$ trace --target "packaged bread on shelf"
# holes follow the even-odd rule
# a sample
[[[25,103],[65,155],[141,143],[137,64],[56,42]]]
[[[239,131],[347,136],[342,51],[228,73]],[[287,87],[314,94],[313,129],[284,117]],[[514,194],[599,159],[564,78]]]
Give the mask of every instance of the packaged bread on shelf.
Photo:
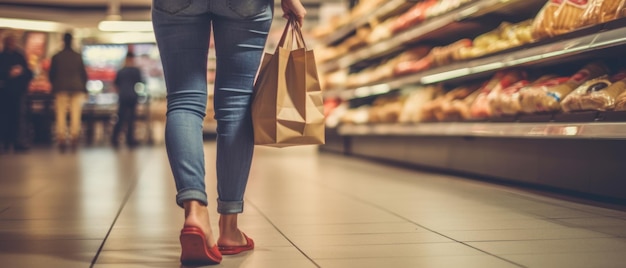
[[[356,108],[350,109],[346,111],[340,119],[340,123],[345,124],[364,124],[368,123],[369,119],[369,111],[371,107],[368,105],[363,105]]]
[[[353,22],[369,14],[387,1],[388,0],[361,0],[357,2],[357,3],[351,11],[349,15],[344,17],[348,18],[348,23]]]
[[[562,103],[562,108],[564,112],[593,110],[602,111],[612,110],[615,106],[615,103],[618,96],[626,90],[626,71],[621,71],[610,78],[608,76],[604,76],[590,80],[580,86],[565,98]]]
[[[342,88],[346,86],[347,81],[348,77],[348,69],[340,69],[338,70],[333,72],[327,73],[324,75],[320,76],[320,82],[321,84],[323,89],[330,90],[338,88]]]
[[[414,73],[418,73],[431,68],[434,64],[434,58],[430,54],[420,59],[408,61],[399,62],[394,68],[394,76],[401,76]]]
[[[398,119],[398,123],[409,123],[420,122],[423,120],[421,110],[425,105],[427,103],[433,99],[438,89],[434,86],[427,86],[429,87],[412,89],[405,100],[403,108]]]
[[[426,0],[416,4],[412,7],[406,12],[394,19],[389,28],[392,33],[397,33],[405,30],[413,26],[422,22],[426,19],[426,11],[431,7],[437,4],[438,0]]]
[[[617,111],[626,111],[626,90],[625,90],[616,98],[614,110]],[[626,87],[626,82],[624,81],[619,81],[612,85],[622,87]]]
[[[373,103],[369,111],[369,123],[394,123],[398,122],[399,117],[403,109],[406,98],[405,96],[381,96],[376,99]]]
[[[466,119],[470,117],[469,110],[470,100],[473,93],[476,92],[479,87],[478,85],[468,85],[457,88],[450,92],[453,93],[453,98],[450,98],[442,103],[439,110],[437,114],[437,118],[441,121],[460,121]]]
[[[419,46],[399,55],[396,63],[395,61],[392,72],[394,76],[400,76],[408,74],[415,73],[425,70],[431,67],[433,63],[433,59],[429,55],[431,48],[427,46]]]
[[[311,32],[311,36],[318,39],[325,38],[327,37],[334,32],[343,25],[341,24],[347,22],[344,17],[343,22],[342,20],[342,16],[335,16],[331,18],[330,18],[328,22],[322,25],[320,25],[314,28]]]
[[[561,84],[550,86],[539,87],[527,90],[520,91],[520,102],[522,106],[522,110],[527,113],[548,112],[552,112],[561,110],[561,100],[582,84],[592,79],[608,74],[608,68],[603,63],[597,62],[588,64]]]
[[[474,0],[442,0],[428,9],[426,12],[426,16],[427,18],[436,17],[446,13],[452,10],[457,8],[465,3],[473,1]]]
[[[487,118],[492,116],[492,111],[488,100],[499,94],[504,89],[525,78],[526,74],[524,72],[517,70],[508,70],[506,71],[501,71],[495,74],[492,79],[485,83],[483,87],[480,88],[478,94],[470,107],[470,117],[476,119]]]
[[[532,20],[526,20],[503,28],[501,31],[501,39],[505,40],[509,40],[515,46],[521,45],[529,43],[534,42],[532,35]]]
[[[557,11],[558,15],[553,26],[553,30],[556,35],[567,33],[582,27],[585,26],[596,23],[593,19],[588,19],[584,18],[585,14],[591,5],[599,0],[563,0],[563,4],[559,6],[559,8]]]
[[[427,55],[431,47],[423,46],[413,48],[409,49],[377,65],[372,66],[355,73],[348,75],[346,86],[351,87],[357,87],[380,82],[387,80],[397,75],[396,71],[397,67],[403,62],[413,62],[418,61]]]
[[[596,12],[591,12],[597,4],[601,3],[601,0],[550,0],[538,14],[533,25],[533,37],[537,39],[545,38],[567,33],[585,26],[599,23]]]
[[[521,112],[521,105],[519,101],[519,92],[524,89],[530,87],[539,85],[547,81],[556,77],[555,75],[544,75],[532,83],[528,80],[521,80],[508,87],[504,89],[498,94],[493,94],[489,100],[489,104],[494,115],[498,116],[515,115]]]
[[[555,34],[553,30],[557,15],[558,15],[557,11],[564,1],[562,0],[549,0],[538,13],[535,18],[532,27],[532,34],[534,39],[541,39],[554,36]]]
[[[366,42],[369,44],[374,44],[383,40],[390,38],[392,34],[391,28],[397,18],[398,17],[395,17],[388,19],[383,22],[376,25],[372,27],[372,31],[366,38]]]
[[[488,104],[493,116],[516,115],[520,108],[517,96],[517,92],[521,89],[529,85],[529,80],[521,80],[506,88],[499,93],[490,95],[490,98],[488,98]]]
[[[355,35],[352,36],[348,38],[337,47],[344,47],[346,52],[355,50],[363,47],[367,45],[366,41],[367,37],[371,32],[371,28],[367,27],[362,27],[357,29]]]
[[[449,45],[440,47],[435,47],[430,51],[429,56],[432,57],[433,63],[436,66],[441,66],[446,65],[454,61],[454,57],[455,53],[463,48],[471,47],[473,42],[472,40],[468,39],[461,39]]]
[[[444,102],[449,101],[456,98],[460,97],[468,96],[464,94],[460,88],[455,89],[445,93],[443,89],[440,85],[435,88],[435,92],[432,100],[425,103],[420,110],[420,117],[423,122],[427,122],[438,121],[438,116],[440,116],[441,106]]]
[[[475,90],[466,97],[462,99],[455,99],[449,102],[443,103],[441,108],[440,121],[458,121],[471,119],[470,107],[472,105],[481,91]],[[478,87],[474,88],[478,89]]]
[[[531,31],[531,21],[527,20],[519,23],[513,24],[506,22],[501,23],[499,27],[491,31],[478,36],[473,41],[471,46],[467,47],[462,47],[453,51],[452,58],[457,61],[480,57],[485,55],[490,54],[525,44],[533,42]]]
[[[347,51],[346,49],[334,47],[326,46],[319,46],[315,48],[315,54],[317,63],[323,63],[334,59],[338,57]]]
[[[435,92],[439,93],[436,98],[431,101],[427,102],[421,110],[421,116],[422,121],[458,121],[464,117],[460,114],[469,109],[462,109],[464,108],[457,109],[456,101],[462,103],[479,87],[475,85],[467,85],[452,89],[446,93],[442,93],[441,87]]]
[[[582,18],[584,20],[584,24],[589,25],[607,22],[616,19],[623,17],[624,9],[624,0],[594,0],[590,2],[586,11]]]

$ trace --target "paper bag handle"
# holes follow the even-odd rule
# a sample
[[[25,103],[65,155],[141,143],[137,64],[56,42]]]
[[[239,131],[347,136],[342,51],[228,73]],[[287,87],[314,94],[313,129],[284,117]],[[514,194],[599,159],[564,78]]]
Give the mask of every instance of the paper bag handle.
[[[307,47],[302,34],[300,25],[296,21],[295,17],[290,16],[284,30],[276,49],[277,51],[280,47],[291,50],[293,49],[293,40],[296,40],[296,48],[303,48],[307,49]]]

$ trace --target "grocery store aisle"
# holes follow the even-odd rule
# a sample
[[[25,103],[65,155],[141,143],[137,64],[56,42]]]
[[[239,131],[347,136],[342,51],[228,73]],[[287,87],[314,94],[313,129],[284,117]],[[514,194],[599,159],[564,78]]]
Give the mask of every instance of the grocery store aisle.
[[[255,239],[257,247],[254,251],[236,256],[226,256],[219,267],[270,267],[274,268],[327,267],[412,267],[623,267],[626,260],[626,212],[566,201],[509,188],[451,176],[420,172],[332,154],[318,153],[312,148],[274,149],[258,148],[247,193],[245,212],[240,219],[242,230]],[[76,154],[62,154],[50,149],[36,149],[21,155],[0,155],[0,262],[3,267],[65,267],[149,267],[180,267],[177,236],[182,224],[182,211],[174,203],[173,183],[163,146],[136,149],[84,148]],[[215,200],[214,157],[214,143],[205,143],[210,200]],[[210,204],[213,220],[217,219],[214,201]]]

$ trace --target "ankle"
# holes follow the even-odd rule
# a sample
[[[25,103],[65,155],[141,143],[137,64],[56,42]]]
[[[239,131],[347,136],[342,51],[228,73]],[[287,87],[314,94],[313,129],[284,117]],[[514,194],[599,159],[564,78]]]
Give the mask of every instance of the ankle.
[[[183,205],[185,213],[185,217],[184,226],[198,227],[203,230],[207,239],[209,246],[211,247],[215,245],[214,239],[210,224],[210,218],[208,213],[207,206],[198,201],[192,200],[183,202]]]
[[[192,217],[194,217],[202,214],[204,209],[205,210],[206,210],[206,206],[205,206],[201,203],[195,200],[191,200],[189,201],[185,201],[183,202],[183,206],[185,213],[185,218]]]
[[[219,220],[219,222],[220,232],[224,232],[228,233],[238,231],[238,225],[237,218],[238,214],[221,214]]]

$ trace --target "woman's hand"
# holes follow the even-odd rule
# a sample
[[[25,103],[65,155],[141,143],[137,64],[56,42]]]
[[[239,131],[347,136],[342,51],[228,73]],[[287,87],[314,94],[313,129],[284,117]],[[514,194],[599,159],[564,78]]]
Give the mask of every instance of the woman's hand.
[[[303,23],[303,19],[306,14],[306,11],[300,0],[281,0],[281,6],[284,13],[283,17],[287,18],[288,20],[289,16],[293,16],[299,24],[300,25],[304,24]]]

